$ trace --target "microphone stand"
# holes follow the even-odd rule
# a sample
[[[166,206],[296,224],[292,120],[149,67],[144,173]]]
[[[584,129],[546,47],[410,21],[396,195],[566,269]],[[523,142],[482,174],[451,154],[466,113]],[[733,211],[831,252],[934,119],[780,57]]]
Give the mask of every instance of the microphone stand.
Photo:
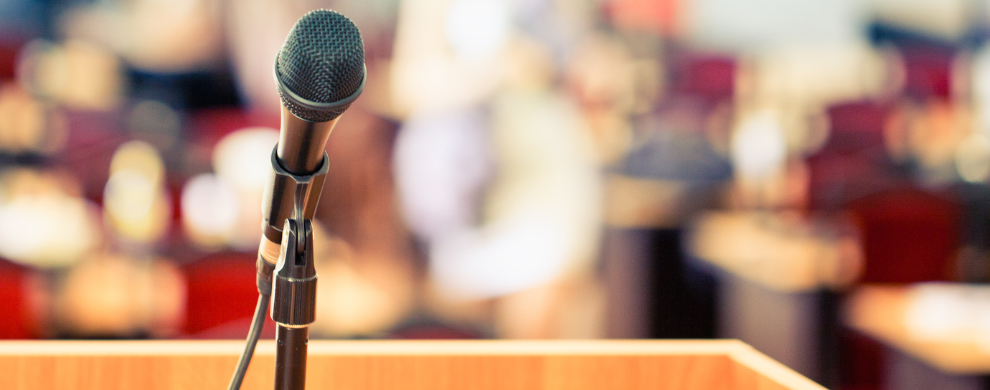
[[[313,202],[317,201],[328,167],[328,158],[325,152],[320,170],[308,175],[298,175],[290,173],[281,167],[273,149],[272,158],[272,165],[277,176],[295,181],[293,218],[285,220],[282,235],[281,250],[272,280],[271,317],[277,325],[276,346],[275,390],[305,390],[306,363],[308,351],[308,328],[315,320],[316,285],[318,276],[314,268],[312,221],[304,217],[305,201],[312,190],[314,197]]]

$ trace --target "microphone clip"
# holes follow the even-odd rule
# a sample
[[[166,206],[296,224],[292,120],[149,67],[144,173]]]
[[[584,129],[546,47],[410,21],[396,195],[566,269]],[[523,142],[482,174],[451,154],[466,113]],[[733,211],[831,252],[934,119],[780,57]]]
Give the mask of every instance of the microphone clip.
[[[318,276],[315,270],[312,247],[313,236],[311,220],[307,219],[300,223],[292,219],[287,219],[284,224],[282,247],[278,262],[275,267],[274,276],[273,297],[270,316],[277,324],[287,327],[306,327],[315,321],[316,301],[316,288]],[[305,246],[300,247],[297,242],[303,242]]]
[[[315,320],[315,305],[317,276],[313,258],[313,247],[312,220],[328,169],[329,159],[325,151],[320,167],[313,173],[302,175],[291,173],[278,162],[277,148],[272,150],[271,161],[276,183],[281,183],[285,191],[277,193],[278,196],[293,197],[291,217],[283,213],[284,221],[281,233],[281,250],[274,270],[272,295],[271,318],[280,325],[290,327],[306,327]]]

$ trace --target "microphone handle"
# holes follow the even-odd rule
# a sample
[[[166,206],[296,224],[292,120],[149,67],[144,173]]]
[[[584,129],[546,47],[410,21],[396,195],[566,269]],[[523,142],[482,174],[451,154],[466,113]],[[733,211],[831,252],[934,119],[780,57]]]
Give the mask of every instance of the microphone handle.
[[[298,175],[306,175],[315,172],[320,166],[325,148],[331,132],[339,119],[338,117],[326,122],[311,122],[297,117],[283,106],[281,114],[281,124],[280,137],[277,149],[278,161],[283,168],[290,173]]]
[[[324,122],[310,122],[297,117],[282,106],[280,139],[275,151],[276,162],[283,169],[293,175],[309,175],[326,169],[323,159],[325,148],[330,135],[339,118]],[[282,238],[282,228],[285,220],[292,217],[295,199],[296,183],[290,177],[273,173],[262,202],[264,220],[261,252],[267,261],[273,263],[277,262],[278,248]],[[304,214],[304,219],[313,219],[325,179],[325,175],[318,175],[306,188]]]

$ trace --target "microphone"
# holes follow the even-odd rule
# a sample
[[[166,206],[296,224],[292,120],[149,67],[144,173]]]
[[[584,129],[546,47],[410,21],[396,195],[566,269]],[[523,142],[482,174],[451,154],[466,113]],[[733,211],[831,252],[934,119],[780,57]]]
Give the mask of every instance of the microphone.
[[[274,63],[274,75],[281,100],[281,122],[280,137],[272,157],[278,169],[295,176],[313,175],[326,170],[328,162],[324,151],[330,134],[340,116],[361,93],[365,83],[364,47],[359,30],[348,18],[334,11],[321,9],[309,12],[297,21],[290,32]],[[265,192],[262,204],[264,220],[259,254],[267,264],[258,264],[267,268],[277,263],[281,247],[282,231],[285,221],[292,216],[295,198],[300,195],[304,198],[303,218],[311,219],[315,212],[324,181],[324,175],[315,175],[303,194],[295,194],[297,186],[290,176],[273,172],[270,183]]]

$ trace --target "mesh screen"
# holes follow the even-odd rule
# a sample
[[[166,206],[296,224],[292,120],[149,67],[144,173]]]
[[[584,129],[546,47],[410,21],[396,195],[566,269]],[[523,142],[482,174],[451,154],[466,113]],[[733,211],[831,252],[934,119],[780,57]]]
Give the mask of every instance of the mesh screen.
[[[343,99],[353,94],[360,86],[363,78],[364,50],[359,30],[348,18],[334,11],[322,9],[313,11],[299,19],[289,34],[278,56],[276,69],[277,75],[285,87],[305,99],[319,103],[332,103]],[[283,103],[294,114],[303,119],[311,121],[328,121],[340,115],[347,107],[343,107],[332,110],[312,110],[293,103],[285,96],[281,96]]]

